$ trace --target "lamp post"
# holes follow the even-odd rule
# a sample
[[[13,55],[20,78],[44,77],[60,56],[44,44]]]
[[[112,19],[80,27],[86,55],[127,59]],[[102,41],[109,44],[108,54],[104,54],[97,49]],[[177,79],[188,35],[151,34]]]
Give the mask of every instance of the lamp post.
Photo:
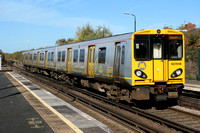
[[[28,41],[28,52],[29,50],[29,39]]]
[[[125,13],[123,14],[134,16],[134,32],[136,32],[136,16],[133,14],[129,13]]]

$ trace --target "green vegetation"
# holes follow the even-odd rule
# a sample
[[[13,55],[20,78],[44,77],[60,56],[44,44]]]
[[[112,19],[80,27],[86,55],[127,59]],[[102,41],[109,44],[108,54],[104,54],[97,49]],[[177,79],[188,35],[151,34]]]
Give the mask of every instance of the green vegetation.
[[[15,61],[22,62],[22,52],[26,52],[24,51],[19,51],[15,52],[11,54],[5,53],[5,59],[7,60],[11,60]]]
[[[3,64],[5,61],[5,55],[1,49],[0,49],[1,61]]]
[[[104,26],[100,26],[96,29],[94,29],[88,22],[87,24],[82,26],[83,27],[77,27],[77,30],[75,34],[75,38],[68,38],[67,40],[63,38],[56,41],[56,44],[59,45],[64,45],[72,43],[84,41],[89,40],[96,39],[104,37],[112,36],[112,34],[110,30],[108,30],[110,29]]]
[[[198,70],[198,65],[200,65],[198,62],[198,58],[199,54],[198,50],[200,47],[200,28],[196,28],[196,25],[191,23],[187,23],[189,24],[182,24],[179,28],[178,26],[178,30],[182,31],[185,37],[185,49],[186,47],[185,54],[185,74],[186,79],[193,80],[197,80],[198,78],[199,72],[200,70]]]

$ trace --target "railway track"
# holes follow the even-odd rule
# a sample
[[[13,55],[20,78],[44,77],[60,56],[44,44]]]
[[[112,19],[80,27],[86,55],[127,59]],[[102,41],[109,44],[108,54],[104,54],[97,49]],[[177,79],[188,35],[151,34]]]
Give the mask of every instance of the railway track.
[[[200,92],[196,92],[189,90],[184,90],[178,101],[178,103],[181,107],[182,106],[193,109],[200,110]]]
[[[24,72],[23,70],[19,70],[28,76],[30,76],[45,84],[49,85],[54,88],[58,89],[59,91],[64,93],[74,98],[74,100],[78,100],[82,102],[88,106],[93,107],[97,110],[99,110],[127,124],[127,125],[137,127],[137,128],[147,132],[174,132],[178,131],[185,132],[200,132],[200,116],[178,111],[174,109],[169,108],[169,109],[162,110],[150,109],[146,110],[135,108],[137,107],[132,107],[113,101],[112,101],[105,97],[86,90],[87,89],[82,89],[72,86],[66,86],[66,84],[54,80],[46,77],[37,75],[30,73]]]

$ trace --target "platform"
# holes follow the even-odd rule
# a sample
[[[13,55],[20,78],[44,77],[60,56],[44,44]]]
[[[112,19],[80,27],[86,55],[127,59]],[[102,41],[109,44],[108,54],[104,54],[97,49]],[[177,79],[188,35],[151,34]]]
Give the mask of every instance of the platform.
[[[184,89],[187,90],[193,91],[200,92],[200,81],[194,81],[186,80],[186,82],[184,86]]]
[[[30,133],[34,132],[41,133],[47,132],[48,133],[54,132],[63,133],[79,132],[79,133],[83,132],[88,133],[99,133],[114,132],[110,128],[88,115],[69,104],[57,97],[36,85],[31,82],[20,75],[14,72],[0,72],[0,128],[0,132],[25,132]]]

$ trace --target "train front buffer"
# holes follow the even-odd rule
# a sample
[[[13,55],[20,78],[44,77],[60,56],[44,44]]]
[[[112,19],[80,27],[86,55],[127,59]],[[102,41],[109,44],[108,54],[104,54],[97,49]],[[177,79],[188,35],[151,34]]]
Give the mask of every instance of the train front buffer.
[[[173,99],[178,98],[179,94],[180,94],[182,89],[185,82],[185,65],[184,37],[182,33],[177,31],[166,29],[168,30],[150,30],[140,31],[134,34],[133,35],[133,39],[132,46],[133,50],[132,55],[132,82],[133,90],[131,94],[131,98],[137,100],[148,100],[153,98],[157,101],[165,101],[169,99]]]

